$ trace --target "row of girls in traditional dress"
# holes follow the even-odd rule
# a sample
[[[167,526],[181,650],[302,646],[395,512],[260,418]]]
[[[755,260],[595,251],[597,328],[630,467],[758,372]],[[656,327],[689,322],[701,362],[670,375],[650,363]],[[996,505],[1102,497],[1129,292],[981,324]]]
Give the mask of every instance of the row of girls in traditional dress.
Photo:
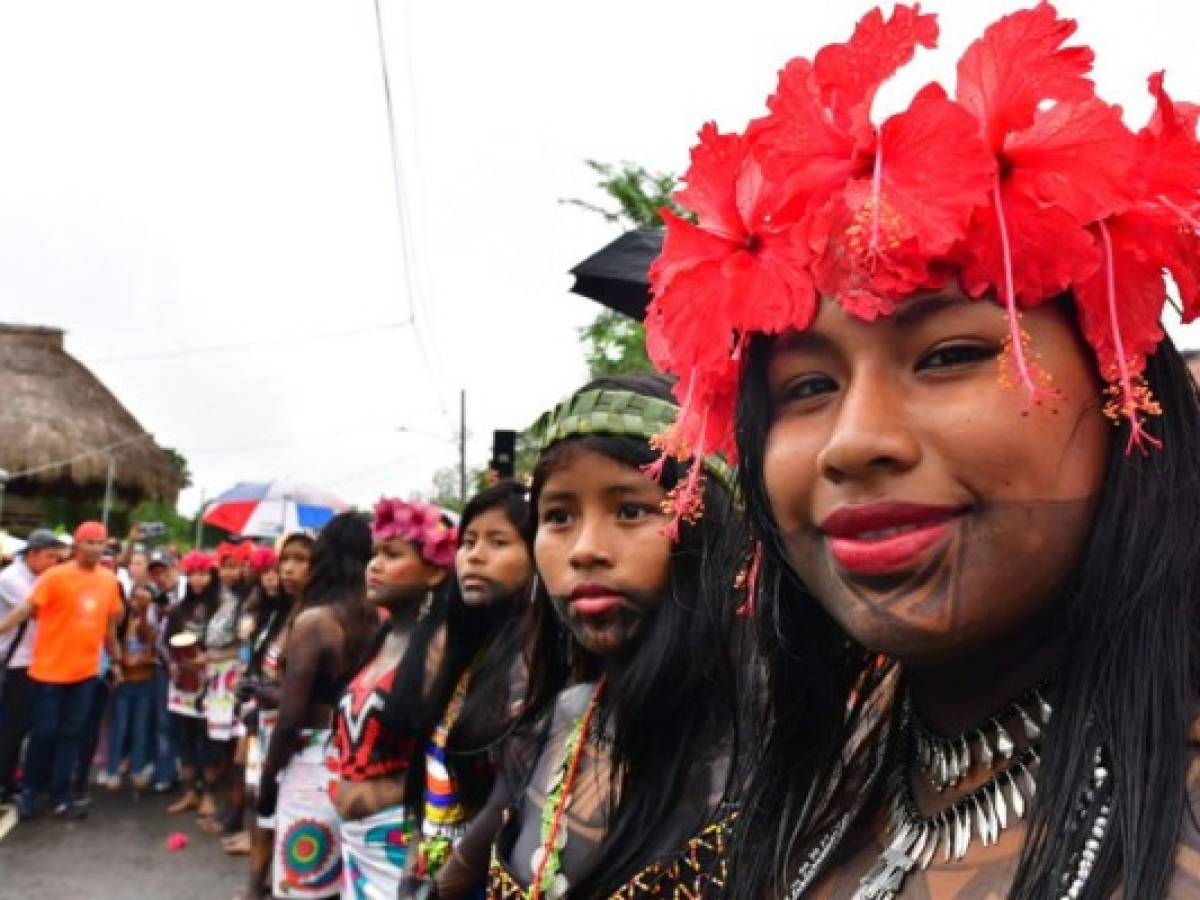
[[[286,643],[281,709],[263,773],[259,811],[276,816],[276,896],[560,898],[958,898],[1200,897],[1200,754],[1195,719],[1200,696],[1200,398],[1180,355],[1160,327],[1171,272],[1185,322],[1200,316],[1200,147],[1197,106],[1172,102],[1161,72],[1148,79],[1155,112],[1137,133],[1094,93],[1091,48],[1067,45],[1076,27],[1046,2],[996,21],[958,62],[957,99],[931,84],[886,123],[872,122],[872,98],[896,69],[937,40],[937,18],[906,5],[866,14],[850,39],[788,63],[764,115],[738,134],[704,126],[678,199],[690,216],[667,213],[663,253],[652,269],[646,348],[670,376],[605,379],[575,393],[540,420],[528,507],[509,484],[474,499],[455,534],[439,512],[419,503],[382,500],[372,520],[336,519],[318,539],[305,604]],[[494,536],[530,554],[509,579],[482,559]],[[736,491],[724,461],[737,459]]]
[[[277,683],[275,665],[285,624],[305,578],[313,539],[304,533],[286,537],[278,548],[224,543],[213,553],[198,550],[187,553],[179,564],[186,581],[183,599],[172,607],[160,635],[160,653],[169,665],[168,710],[179,761],[182,796],[167,809],[172,815],[195,811],[201,830],[224,837],[225,850],[238,854],[250,852],[253,829],[245,829],[246,788],[253,790],[261,763],[262,733],[270,730],[271,686]]]
[[[743,630],[732,609],[704,600],[706,579],[723,577],[727,548],[743,549],[730,500],[727,469],[716,465],[705,486],[706,516],[674,532],[663,502],[686,469],[671,461],[658,479],[642,471],[658,457],[650,438],[669,424],[675,409],[665,380],[643,377],[595,382],[549,413],[532,487],[502,480],[471,498],[456,524],[438,508],[416,501],[383,498],[368,519],[352,512],[334,518],[316,539],[308,583],[284,639],[279,707],[264,764],[258,800],[259,821],[274,827],[272,890],[275,897],[559,897],[570,887],[574,896],[675,896],[677,890],[710,890],[722,882],[736,725],[734,649]]]

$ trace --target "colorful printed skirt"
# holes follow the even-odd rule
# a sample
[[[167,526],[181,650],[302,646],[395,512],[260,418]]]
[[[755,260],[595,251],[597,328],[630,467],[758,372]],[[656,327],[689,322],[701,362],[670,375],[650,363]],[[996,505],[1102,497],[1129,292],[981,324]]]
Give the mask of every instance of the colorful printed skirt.
[[[281,774],[275,821],[274,856],[272,883],[274,897],[279,898],[325,898],[338,896],[342,873],[342,865],[337,814],[328,792],[337,765],[328,730],[301,732],[302,748],[292,758]]]
[[[345,880],[342,897],[352,900],[393,900],[397,897],[414,829],[414,818],[410,809],[404,806],[395,806],[363,819],[341,822],[341,838]]]
[[[206,690],[203,701],[204,712],[207,723],[208,737],[215,741],[227,741],[237,736],[235,727],[238,723],[236,717],[236,687],[239,675],[240,662],[236,659],[210,663],[206,667]]]

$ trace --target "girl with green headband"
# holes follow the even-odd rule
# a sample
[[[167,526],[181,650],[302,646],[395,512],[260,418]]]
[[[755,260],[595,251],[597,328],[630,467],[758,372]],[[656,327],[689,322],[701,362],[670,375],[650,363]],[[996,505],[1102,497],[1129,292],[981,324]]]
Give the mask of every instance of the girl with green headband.
[[[667,496],[687,470],[684,464],[668,461],[657,480],[645,472],[658,456],[650,441],[673,414],[668,383],[659,377],[602,378],[578,392],[538,422],[541,450],[531,485],[537,579],[530,618],[529,681],[523,711],[503,755],[503,770],[489,806],[458,848],[463,863],[483,866],[499,820],[505,821],[492,848],[487,896],[499,900],[534,898],[674,897],[682,887],[689,896],[717,896],[722,888],[735,699],[730,619],[734,608],[732,584],[723,603],[702,586],[722,570],[723,549],[735,531],[731,498],[718,478],[705,479],[706,516],[697,523],[682,522],[673,540]]]

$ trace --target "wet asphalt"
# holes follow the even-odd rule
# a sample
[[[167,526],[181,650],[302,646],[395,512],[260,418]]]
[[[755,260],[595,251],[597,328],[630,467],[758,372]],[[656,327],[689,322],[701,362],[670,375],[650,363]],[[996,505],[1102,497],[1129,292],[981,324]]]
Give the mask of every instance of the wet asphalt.
[[[230,900],[242,885],[246,868],[245,857],[232,858],[221,851],[218,840],[198,830],[194,814],[168,815],[164,810],[176,797],[141,796],[135,799],[129,791],[112,795],[102,788],[94,788],[88,818],[70,822],[53,819],[47,811],[32,821],[18,824],[0,843],[0,900],[223,900]],[[173,852],[167,849],[167,837],[178,830],[190,838],[186,848]]]

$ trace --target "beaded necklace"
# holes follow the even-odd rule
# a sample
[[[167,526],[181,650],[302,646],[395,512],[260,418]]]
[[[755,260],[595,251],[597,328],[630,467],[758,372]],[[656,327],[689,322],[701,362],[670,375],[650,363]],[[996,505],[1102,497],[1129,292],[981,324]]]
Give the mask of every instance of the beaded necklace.
[[[603,676],[598,683],[583,714],[574,724],[565,744],[563,762],[546,796],[541,815],[541,844],[532,859],[534,875],[531,886],[530,900],[557,900],[566,894],[568,884],[561,867],[561,852],[566,843],[566,834],[562,821],[573,794],[586,741],[584,737],[589,731],[605,682]]]

